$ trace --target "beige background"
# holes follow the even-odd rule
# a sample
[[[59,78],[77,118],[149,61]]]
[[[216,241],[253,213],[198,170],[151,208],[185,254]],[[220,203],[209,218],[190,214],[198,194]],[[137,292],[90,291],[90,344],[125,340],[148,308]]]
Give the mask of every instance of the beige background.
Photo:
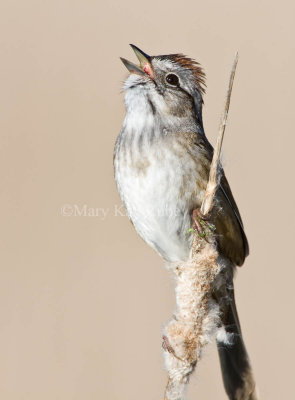
[[[115,215],[115,207],[120,204],[113,177],[112,156],[114,142],[124,117],[123,95],[120,91],[126,72],[118,56],[136,60],[128,43],[134,43],[148,53],[159,54],[180,51],[199,60],[207,73],[204,119],[207,135],[214,142],[234,52],[239,49],[240,57],[224,147],[225,168],[243,217],[252,253],[236,278],[237,301],[245,338],[251,357],[262,399],[291,399],[294,395],[294,260],[291,253],[294,247],[294,121],[294,1],[234,1],[140,2],[136,0],[112,3],[79,0],[15,1],[2,1],[0,8],[0,43],[1,205],[0,353],[0,399],[125,400],[161,400],[166,381],[161,352],[161,328],[173,312],[174,302],[173,286],[161,259],[139,238],[126,217]],[[191,382],[189,393],[191,399],[225,400],[215,348],[211,345]],[[106,210],[107,217],[62,216],[83,205]]]

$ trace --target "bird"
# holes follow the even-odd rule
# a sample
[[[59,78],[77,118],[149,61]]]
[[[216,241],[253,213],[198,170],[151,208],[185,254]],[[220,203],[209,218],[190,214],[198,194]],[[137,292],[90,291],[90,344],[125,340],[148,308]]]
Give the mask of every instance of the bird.
[[[180,53],[155,56],[150,56],[134,45],[130,45],[138,59],[139,64],[120,58],[130,73],[124,83],[126,114],[114,147],[114,173],[119,194],[134,228],[147,244],[153,248],[168,263],[180,263],[188,260],[192,244],[192,236],[187,233],[192,227],[198,228],[196,213],[200,216],[200,209],[207,185],[213,152],[213,148],[205,135],[202,116],[203,102],[206,84],[204,71],[198,62]],[[224,287],[212,294],[220,305],[221,318],[226,334],[234,338],[230,342],[221,337],[217,337],[217,345],[225,390],[230,400],[255,400],[255,387],[249,357],[243,339],[235,302],[233,280],[236,267],[242,265],[249,253],[249,247],[242,220],[222,166],[219,171],[220,179],[215,196],[214,206],[209,216],[210,222],[214,225],[218,251],[228,262]]]

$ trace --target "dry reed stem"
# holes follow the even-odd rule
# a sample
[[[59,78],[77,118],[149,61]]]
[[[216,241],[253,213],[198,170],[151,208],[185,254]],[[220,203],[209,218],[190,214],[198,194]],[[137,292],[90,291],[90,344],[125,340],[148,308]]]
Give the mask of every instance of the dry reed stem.
[[[219,306],[212,300],[211,293],[221,268],[218,258],[219,254],[216,248],[214,234],[209,235],[205,239],[195,233],[189,261],[174,269],[176,277],[176,300],[177,308],[173,317],[168,323],[163,332],[163,346],[165,350],[165,364],[168,371],[168,382],[165,393],[165,400],[183,400],[190,376],[200,358],[204,347],[217,333],[219,326]],[[231,73],[217,141],[211,165],[209,179],[201,209],[204,216],[209,215],[214,203],[214,197],[218,184],[218,171],[221,149],[228,113],[233,82],[238,59],[238,53],[236,53]]]
[[[205,216],[209,214],[213,206],[213,202],[215,193],[218,185],[218,168],[220,160],[221,149],[227,120],[230,103],[231,94],[238,60],[238,52],[236,52],[230,76],[223,113],[220,124],[219,128],[219,132],[215,148],[211,165],[209,178],[204,198],[201,207],[201,211]]]

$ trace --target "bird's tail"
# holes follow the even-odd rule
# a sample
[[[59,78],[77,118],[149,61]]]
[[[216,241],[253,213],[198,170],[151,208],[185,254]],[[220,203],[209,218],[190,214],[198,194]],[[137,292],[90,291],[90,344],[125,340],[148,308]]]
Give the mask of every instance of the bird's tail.
[[[227,279],[227,284],[222,288],[223,296],[218,290],[217,298],[220,305],[221,313],[221,318],[223,326],[221,330],[221,334],[217,335],[217,343],[223,379],[225,389],[230,400],[258,400],[256,392],[254,379],[247,351],[243,340],[238,316],[235,302],[232,275],[229,282]]]

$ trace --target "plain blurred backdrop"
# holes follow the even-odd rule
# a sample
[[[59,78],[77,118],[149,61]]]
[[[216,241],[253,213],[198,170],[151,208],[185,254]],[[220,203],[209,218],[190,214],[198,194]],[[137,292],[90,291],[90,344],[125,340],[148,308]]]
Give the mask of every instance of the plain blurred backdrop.
[[[226,172],[243,218],[250,245],[250,256],[238,272],[235,283],[238,307],[245,339],[251,358],[262,400],[291,399],[294,391],[294,235],[294,60],[294,2],[269,0],[159,2],[79,0],[23,1],[3,0],[0,6],[0,129],[1,234],[0,325],[0,398],[7,400],[92,400],[96,399],[125,400],[144,400],[160,400],[167,380],[162,358],[161,329],[174,310],[173,282],[160,257],[139,238],[122,210],[113,177],[113,147],[125,113],[121,86],[128,73],[118,58],[122,56],[135,62],[136,58],[128,44],[133,43],[152,55],[182,52],[201,62],[207,75],[204,115],[205,130],[211,142],[215,142],[229,74],[235,51],[239,49],[240,59],[234,85],[223,158]],[[215,345],[210,345],[190,384],[189,395],[190,399],[225,400]]]

